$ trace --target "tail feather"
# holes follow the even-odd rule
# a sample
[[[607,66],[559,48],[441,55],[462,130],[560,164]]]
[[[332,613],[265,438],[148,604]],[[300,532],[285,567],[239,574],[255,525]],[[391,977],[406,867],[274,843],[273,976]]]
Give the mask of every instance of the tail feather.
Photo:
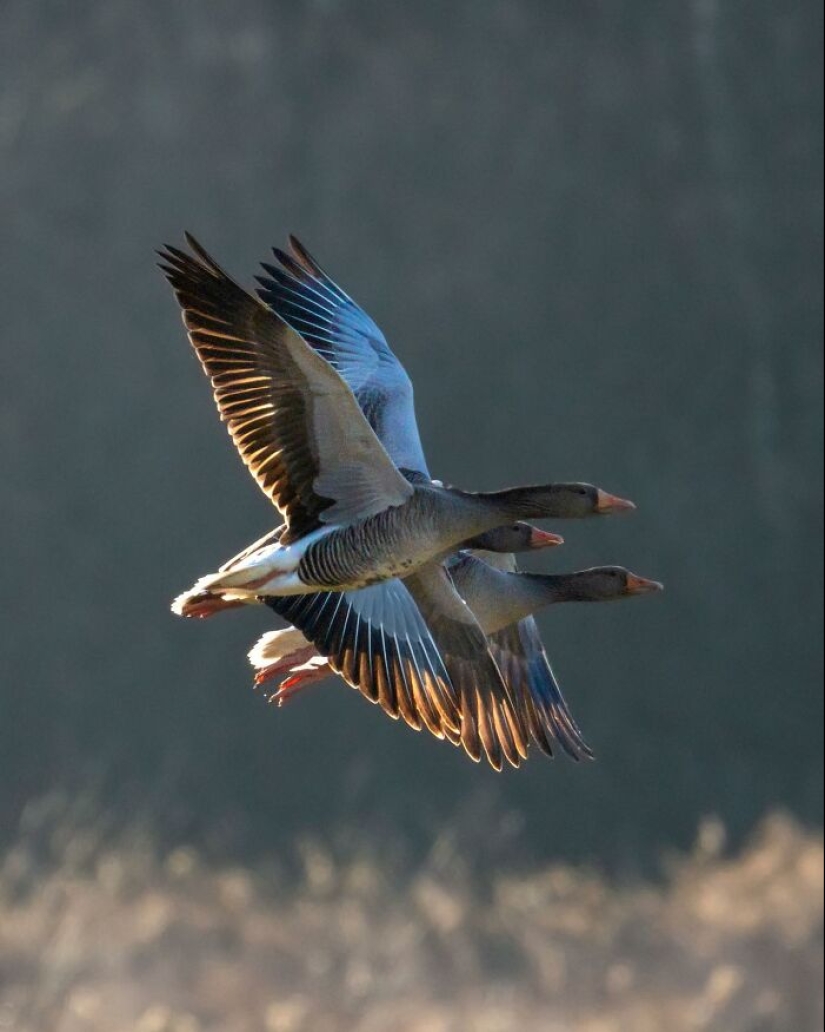
[[[171,611],[177,615],[188,618],[206,618],[224,610],[235,608],[255,601],[254,598],[241,598],[219,594],[197,588],[193,588],[175,597],[171,605]]]
[[[171,611],[177,615],[188,618],[207,618],[218,612],[257,602],[256,595],[241,591],[216,591],[211,589],[211,577],[199,579],[193,587],[177,596],[171,603]]]
[[[235,562],[232,566],[202,577],[195,585],[195,590],[223,594],[235,594],[240,598],[264,594],[282,594],[282,589],[286,589],[285,593],[292,593],[289,589],[299,585],[294,575],[295,555],[286,560],[283,550],[276,546],[266,548],[251,554],[241,561]]]

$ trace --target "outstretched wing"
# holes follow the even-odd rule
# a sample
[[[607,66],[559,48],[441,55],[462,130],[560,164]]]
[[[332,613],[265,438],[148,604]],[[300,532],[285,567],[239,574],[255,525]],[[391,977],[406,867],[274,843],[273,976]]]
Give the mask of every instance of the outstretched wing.
[[[535,619],[527,617],[488,636],[489,646],[504,679],[516,701],[519,713],[535,744],[548,756],[553,756],[554,740],[574,760],[593,759],[594,755],[572,715],[548,660]]]
[[[259,278],[259,296],[339,372],[350,387],[367,419],[397,467],[429,477],[415,414],[413,388],[410,378],[375,323],[326,273],[295,237],[290,237],[290,254],[275,248],[274,253],[281,266],[263,264],[267,275]]]
[[[359,591],[264,599],[268,606],[299,629],[328,660],[332,668],[394,719],[401,717],[414,729],[425,727],[438,737],[459,745],[477,762],[484,754],[493,767],[500,770],[505,760],[517,767],[527,754],[527,738],[519,723],[516,705],[508,694],[482,632],[469,609],[456,592],[442,566],[430,563],[411,578],[388,580]]]
[[[351,390],[333,368],[262,302],[235,283],[190,235],[186,237],[193,255],[169,246],[161,254],[162,268],[176,294],[191,341],[212,384],[217,405],[242,458],[261,487],[285,517],[288,525],[281,539],[285,545],[327,521],[360,519],[405,501],[413,494],[366,420]]]
[[[470,757],[478,762],[483,753],[494,768],[500,770],[505,759],[516,768],[527,756],[527,742],[520,724],[516,707],[488,646],[487,640],[471,609],[458,594],[443,564],[427,564],[405,581],[438,645],[458,697],[461,719],[461,744]]]
[[[533,607],[529,595],[522,592],[529,583],[519,574],[515,556],[508,554],[462,552],[448,563],[448,569],[459,593],[469,604],[487,635],[490,650],[517,705],[518,712],[536,745],[552,757],[554,741],[574,760],[592,759],[593,755],[573,717],[548,660],[535,619],[528,615]]]
[[[298,596],[262,598],[265,604],[299,630],[328,661],[333,670],[394,719],[403,718],[407,724],[417,730],[426,727],[439,738],[457,736],[460,732],[460,714],[452,683],[440,651],[414,599],[403,581],[390,579],[357,591],[320,593]]]

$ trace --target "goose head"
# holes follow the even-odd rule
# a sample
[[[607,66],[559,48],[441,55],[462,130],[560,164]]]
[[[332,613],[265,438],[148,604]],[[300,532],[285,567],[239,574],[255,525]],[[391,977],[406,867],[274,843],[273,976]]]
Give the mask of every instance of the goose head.
[[[614,566],[602,566],[563,576],[557,579],[557,586],[561,589],[566,600],[577,601],[608,601],[633,596],[650,594],[663,590],[663,585],[656,581],[639,576],[622,567]]]
[[[565,540],[559,535],[541,530],[527,523],[521,521],[499,527],[476,536],[466,543],[464,547],[498,553],[518,553],[560,546]]]
[[[580,518],[633,511],[636,507],[633,503],[586,483],[552,483],[541,485],[513,488],[491,494],[478,496],[495,505],[503,517],[507,515],[510,519],[571,518]]]

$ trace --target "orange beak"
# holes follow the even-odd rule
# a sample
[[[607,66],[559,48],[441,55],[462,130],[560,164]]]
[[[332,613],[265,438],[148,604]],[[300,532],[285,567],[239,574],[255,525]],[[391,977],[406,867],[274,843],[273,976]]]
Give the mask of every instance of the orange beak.
[[[561,546],[564,542],[563,536],[543,531],[537,528],[533,528],[530,539],[530,548],[535,550],[544,548]]]
[[[627,577],[627,593],[630,595],[638,595],[652,593],[662,591],[664,586],[661,583],[641,577],[631,573]]]
[[[599,489],[597,493],[597,497],[596,512],[600,514],[610,514],[620,512],[628,512],[636,509],[635,503],[610,494]]]

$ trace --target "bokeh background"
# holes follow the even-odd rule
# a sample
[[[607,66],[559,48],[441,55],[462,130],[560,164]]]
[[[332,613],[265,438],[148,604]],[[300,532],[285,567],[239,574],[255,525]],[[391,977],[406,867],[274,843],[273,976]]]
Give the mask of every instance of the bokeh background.
[[[402,882],[448,838],[455,855],[450,884],[581,863],[622,885],[662,877],[661,856],[690,848],[703,818],[716,818],[734,855],[768,814],[781,809],[802,852],[817,842],[822,813],[822,5],[812,1],[560,2],[485,0],[383,4],[354,0],[72,4],[6,0],[0,8],[0,195],[5,357],[0,414],[0,514],[4,531],[0,711],[0,843],[10,856],[62,857],[82,824],[88,862],[114,840],[127,869],[139,825],[160,857],[191,849],[205,863],[253,869],[276,861],[311,882],[300,842],[389,857]],[[540,618],[549,651],[577,718],[600,756],[594,766],[537,760],[503,777],[472,765],[456,750],[393,724],[344,686],[329,681],[281,711],[253,691],[245,651],[271,622],[267,613],[239,612],[201,625],[173,619],[168,600],[277,520],[233,452],[153,255],[155,246],[180,242],[187,227],[244,283],[292,230],[379,323],[416,384],[419,422],[434,475],[473,489],[549,479],[588,479],[637,501],[634,518],[563,527],[569,544],[535,569],[617,562],[667,583],[665,596],[621,605],[560,609]],[[46,1011],[29,1028],[66,1028],[60,984]],[[274,1028],[329,1028],[299,1009],[272,1018]],[[813,1004],[794,1025],[742,1024],[743,1029],[814,1028],[820,1012]],[[48,874],[35,865],[23,880],[35,896]],[[810,1002],[810,986],[793,984],[787,997]]]

